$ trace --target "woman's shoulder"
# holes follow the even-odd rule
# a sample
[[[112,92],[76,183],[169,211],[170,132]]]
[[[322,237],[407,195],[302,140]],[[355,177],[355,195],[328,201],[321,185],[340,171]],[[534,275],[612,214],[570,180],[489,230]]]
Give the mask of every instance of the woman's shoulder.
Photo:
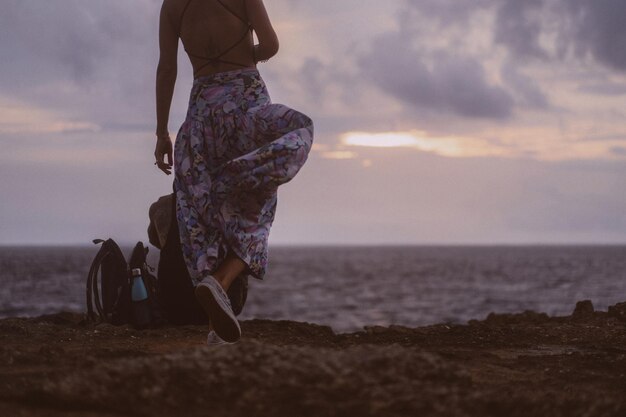
[[[166,19],[174,27],[179,28],[180,24],[180,20],[185,10],[188,5],[192,0],[163,0],[161,11],[161,17]]]
[[[208,6],[216,8],[217,10],[221,10],[225,5],[229,10],[233,10],[239,13],[246,15],[246,11],[248,4],[253,5],[257,3],[262,3],[262,0],[216,0],[214,5],[206,4],[205,2],[204,6]],[[165,13],[169,14],[174,17],[175,17],[181,14],[193,0],[163,0],[162,9]]]
[[[190,0],[163,0],[162,6],[162,10],[166,12],[167,13],[175,14],[179,14],[185,7]]]

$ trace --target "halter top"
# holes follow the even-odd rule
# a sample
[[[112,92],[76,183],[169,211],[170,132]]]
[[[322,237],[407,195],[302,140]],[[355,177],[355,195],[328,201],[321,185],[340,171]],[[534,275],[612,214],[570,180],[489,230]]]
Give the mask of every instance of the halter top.
[[[224,4],[222,0],[216,0],[221,6],[237,18],[247,25],[246,30],[238,40],[230,46],[215,56],[204,56],[190,53],[185,46],[185,50],[189,56],[199,59],[208,61],[196,71],[200,71],[207,66],[218,63],[223,63],[243,67],[248,67],[250,64],[243,64],[223,59],[221,58],[245,40],[249,33],[252,33],[253,28],[250,23],[231,8],[225,4]],[[188,0],[181,15],[179,23],[179,37],[180,37],[182,26],[182,22],[186,12],[192,0]]]

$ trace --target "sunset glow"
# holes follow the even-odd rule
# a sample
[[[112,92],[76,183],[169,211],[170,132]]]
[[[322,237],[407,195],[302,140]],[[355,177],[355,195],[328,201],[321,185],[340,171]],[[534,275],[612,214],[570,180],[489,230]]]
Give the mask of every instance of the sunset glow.
[[[490,156],[508,156],[506,150],[492,145],[485,140],[468,137],[454,137],[450,136],[442,137],[430,136],[421,131],[410,131],[408,132],[385,132],[381,133],[349,132],[341,136],[341,144],[345,146],[384,148],[400,147],[413,148],[417,151],[428,152],[447,157],[467,157]]]
[[[352,159],[356,157],[356,155],[354,152],[346,151],[330,151],[328,152],[322,152],[322,157],[328,159]]]
[[[418,146],[419,140],[415,134],[406,132],[391,132],[377,133],[355,132],[349,132],[342,136],[342,140],[344,144],[349,145],[361,146],[380,147]]]
[[[25,134],[42,133],[92,132],[98,132],[101,128],[97,124],[84,121],[76,121],[66,120],[52,109],[45,109],[27,105],[9,100],[0,96],[0,133],[11,134],[27,133]]]

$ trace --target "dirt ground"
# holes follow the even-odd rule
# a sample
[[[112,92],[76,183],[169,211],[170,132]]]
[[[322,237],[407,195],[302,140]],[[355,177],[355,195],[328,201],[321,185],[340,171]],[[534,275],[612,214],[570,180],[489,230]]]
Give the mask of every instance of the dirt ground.
[[[286,417],[313,416],[551,416],[626,416],[626,304],[618,304],[608,312],[594,312],[590,303],[580,303],[571,317],[552,317],[532,312],[514,315],[491,315],[485,320],[462,325],[444,324],[419,328],[391,327],[366,327],[362,332],[335,334],[329,327],[286,321],[251,320],[242,322],[243,340],[231,346],[206,347],[206,329],[202,326],[165,327],[141,331],[124,326],[86,324],[80,314],[62,313],[34,318],[13,318],[0,320],[0,417],[63,416],[275,416]]]

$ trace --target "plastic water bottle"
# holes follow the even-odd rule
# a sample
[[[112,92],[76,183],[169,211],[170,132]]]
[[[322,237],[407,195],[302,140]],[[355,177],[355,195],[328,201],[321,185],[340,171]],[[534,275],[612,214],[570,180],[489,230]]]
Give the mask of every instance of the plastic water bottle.
[[[135,268],[131,270],[132,277],[131,288],[132,312],[134,326],[138,328],[144,328],[149,326],[151,321],[151,316],[147,290],[142,277],[142,270],[139,268]]]
[[[137,302],[147,300],[148,296],[146,288],[142,278],[142,272],[140,268],[135,268],[131,270],[132,276],[132,281],[131,298],[133,302]]]

